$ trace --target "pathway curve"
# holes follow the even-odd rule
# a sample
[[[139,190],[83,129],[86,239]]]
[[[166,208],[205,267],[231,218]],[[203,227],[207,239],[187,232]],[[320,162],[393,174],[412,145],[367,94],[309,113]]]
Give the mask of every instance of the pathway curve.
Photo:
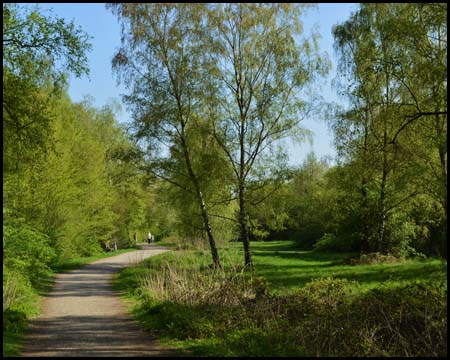
[[[141,357],[150,356],[174,356],[173,350],[163,348],[159,346],[158,341],[145,332],[126,310],[125,306],[112,289],[111,281],[114,273],[125,267],[139,262],[146,258],[169,250],[155,245],[143,245],[141,250],[126,253],[96,261],[79,269],[57,275],[53,289],[48,293],[44,301],[42,314],[31,322],[29,331],[25,341],[23,350],[20,356],[32,356],[47,357],[51,356],[66,357],[76,356],[80,357],[121,356],[126,357],[137,356]]]

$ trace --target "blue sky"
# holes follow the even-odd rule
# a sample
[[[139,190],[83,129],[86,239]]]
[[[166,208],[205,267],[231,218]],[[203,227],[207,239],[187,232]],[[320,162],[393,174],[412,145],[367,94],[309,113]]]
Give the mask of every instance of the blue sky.
[[[69,93],[73,101],[81,101],[84,95],[90,95],[95,99],[94,106],[101,107],[113,99],[120,100],[120,94],[126,93],[124,86],[118,86],[111,70],[111,60],[115,51],[120,45],[120,27],[117,20],[110,11],[107,11],[103,3],[39,3],[39,7],[47,11],[51,8],[54,16],[72,20],[92,37],[93,50],[88,54],[90,70],[89,78],[85,77],[80,79],[70,77]],[[358,4],[352,3],[320,3],[317,8],[308,10],[303,20],[305,33],[309,33],[312,27],[316,26],[322,37],[319,43],[320,51],[328,53],[333,64],[331,71],[320,90],[322,96],[328,101],[340,101],[331,87],[331,80],[335,77],[336,63],[333,47],[333,39],[331,31],[333,25],[346,20],[352,11],[356,10]],[[288,145],[291,165],[299,165],[305,158],[307,153],[313,150],[319,158],[327,155],[334,158],[335,152],[332,142],[332,136],[323,120],[313,118],[302,121],[303,126],[313,131],[314,135],[313,143],[292,144],[289,140]],[[116,115],[120,122],[131,119],[124,106],[122,113]]]

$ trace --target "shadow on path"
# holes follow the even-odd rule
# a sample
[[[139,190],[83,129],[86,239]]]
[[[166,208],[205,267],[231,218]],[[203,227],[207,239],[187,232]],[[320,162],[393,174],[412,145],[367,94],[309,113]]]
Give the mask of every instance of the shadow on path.
[[[175,350],[162,348],[157,340],[148,333],[144,331],[128,312],[112,288],[111,280],[113,274],[123,268],[137,263],[148,257],[165,252],[165,248],[148,245],[144,249],[99,260],[91,264],[86,265],[77,270],[61,273],[56,276],[53,288],[45,297],[42,314],[31,322],[24,344],[23,350],[20,356],[53,357],[70,357],[81,356],[85,357],[118,356],[125,357],[177,356]]]
[[[152,340],[149,335],[143,332],[136,336],[136,325],[132,319],[127,316],[117,316],[113,319],[107,316],[64,316],[55,318],[34,320],[29,330],[34,334],[26,343],[26,350],[21,356],[59,356],[63,357],[86,356],[141,356],[145,357],[158,356],[174,356],[173,350],[160,348],[156,340]]]

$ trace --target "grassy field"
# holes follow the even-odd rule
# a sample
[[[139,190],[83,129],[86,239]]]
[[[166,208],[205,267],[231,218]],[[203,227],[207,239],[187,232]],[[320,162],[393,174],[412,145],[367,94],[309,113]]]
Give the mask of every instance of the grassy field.
[[[374,355],[389,356],[405,354],[417,355],[421,350],[410,350],[398,328],[411,321],[412,328],[423,320],[420,314],[434,311],[438,325],[434,341],[439,342],[443,331],[442,318],[444,283],[447,277],[447,262],[432,258],[389,263],[350,265],[346,259],[356,254],[335,254],[296,250],[293,241],[255,242],[251,244],[254,266],[254,272],[243,271],[244,258],[240,243],[230,243],[219,250],[226,274],[242,273],[242,277],[212,274],[213,280],[209,280],[211,257],[208,250],[191,250],[173,251],[150,258],[141,265],[123,270],[115,279],[115,287],[129,299],[136,317],[147,327],[158,334],[163,344],[179,348],[182,354],[198,356],[352,356]],[[395,333],[375,335],[378,327],[391,327]],[[254,298],[239,298],[239,293],[257,294],[262,290],[266,295]],[[420,345],[426,355],[433,348],[442,348],[434,343]],[[379,321],[378,315],[384,312],[391,315]],[[371,315],[372,322],[368,328],[363,328]],[[328,331],[321,327],[328,322]],[[246,279],[252,285],[246,285],[242,279]],[[415,343],[416,335],[409,335]],[[395,316],[404,313],[404,319]],[[431,323],[431,319],[424,319],[425,323]],[[299,344],[300,339],[309,346]],[[397,336],[400,341],[390,341]],[[337,344],[347,344],[339,349]],[[428,309],[430,303],[437,305]],[[446,303],[445,299],[445,325],[446,321]]]
[[[412,282],[427,282],[446,281],[447,271],[447,263],[437,258],[430,258],[422,260],[406,260],[401,262],[364,265],[354,265],[346,264],[345,260],[354,255],[350,253],[322,253],[311,251],[301,251],[296,249],[294,241],[275,241],[271,242],[252,242],[251,245],[255,274],[264,278],[270,283],[271,289],[277,292],[302,288],[305,284],[313,279],[330,277],[355,281],[355,290],[364,291],[378,287],[381,283],[385,286],[397,286]],[[187,268],[204,267],[211,263],[209,250],[203,250],[199,251],[192,250],[184,252],[184,258],[172,253],[168,253],[160,257],[148,260],[150,262],[170,261],[185,262],[183,266]],[[230,243],[225,247],[221,248],[219,252],[225,266],[244,263],[244,257],[241,243]]]
[[[256,273],[269,281],[274,290],[296,289],[300,288],[313,279],[318,278],[333,277],[357,282],[359,292],[375,288],[382,284],[386,286],[396,286],[411,282],[422,282],[445,281],[447,272],[447,264],[439,259],[413,260],[407,260],[403,262],[366,265],[355,265],[345,264],[344,260],[355,254],[318,253],[310,251],[295,251],[294,243],[287,241],[277,241],[279,242],[252,243],[253,253]],[[233,244],[230,248],[235,251],[239,244]],[[242,249],[238,249],[237,253],[243,259]]]

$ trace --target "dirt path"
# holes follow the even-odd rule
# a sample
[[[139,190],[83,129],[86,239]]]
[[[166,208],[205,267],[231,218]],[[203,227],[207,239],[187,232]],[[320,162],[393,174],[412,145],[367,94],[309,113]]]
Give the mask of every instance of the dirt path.
[[[21,356],[37,356],[41,357],[56,356],[60,357],[81,356],[85,357],[112,356],[173,356],[174,352],[168,349],[162,349],[156,340],[142,330],[138,324],[126,310],[124,304],[112,290],[111,281],[113,274],[123,268],[146,258],[167,251],[167,249],[153,245],[143,245],[143,249],[99,260],[80,269],[57,275],[54,287],[44,300],[42,314],[31,323]]]

